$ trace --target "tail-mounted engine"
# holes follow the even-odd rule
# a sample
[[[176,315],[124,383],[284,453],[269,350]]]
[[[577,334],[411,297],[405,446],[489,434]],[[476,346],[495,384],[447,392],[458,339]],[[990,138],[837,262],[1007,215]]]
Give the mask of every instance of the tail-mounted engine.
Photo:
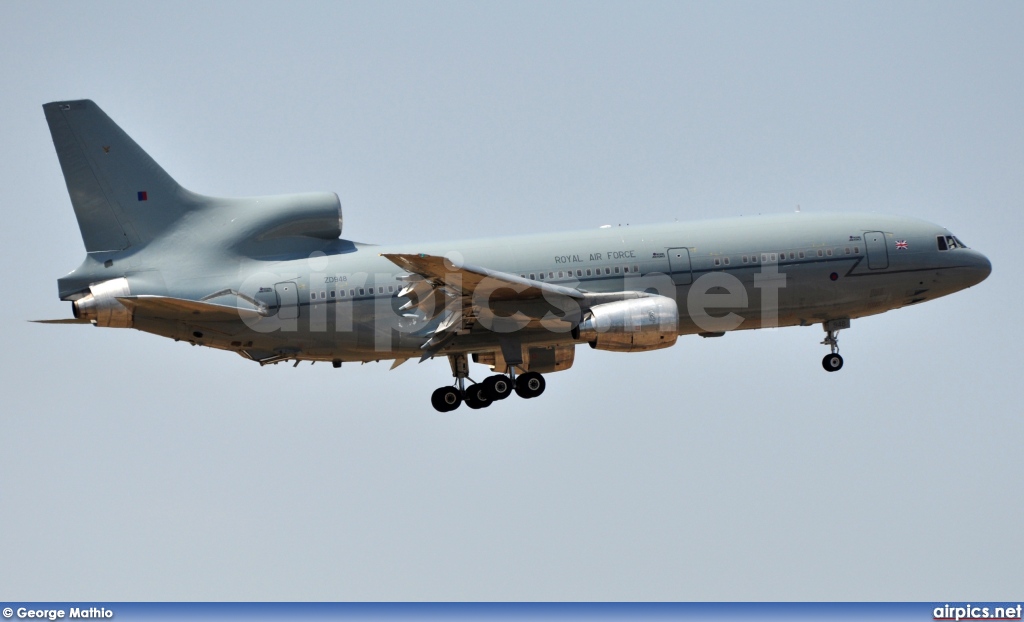
[[[669,347],[676,343],[679,314],[676,302],[670,298],[662,296],[650,296],[642,298],[618,301],[596,305],[590,309],[572,333],[575,339],[588,342],[593,348],[621,352],[632,352],[654,350]]]
[[[97,326],[108,327],[128,328],[133,325],[132,311],[120,303],[116,298],[130,296],[130,290],[127,280],[123,277],[106,281],[89,286],[90,293],[73,302],[73,313],[75,318],[88,320]]]

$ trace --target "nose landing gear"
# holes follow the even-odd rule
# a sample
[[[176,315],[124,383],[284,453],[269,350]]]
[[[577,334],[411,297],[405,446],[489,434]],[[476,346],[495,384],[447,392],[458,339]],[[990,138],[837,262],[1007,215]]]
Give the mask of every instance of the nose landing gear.
[[[843,365],[843,357],[837,353],[833,353],[825,356],[822,362],[824,369],[829,372],[839,371]]]
[[[823,368],[829,372],[834,372],[840,370],[843,366],[843,357],[839,354],[838,333],[841,329],[849,329],[851,320],[845,319],[840,320],[830,320],[823,323],[823,327],[827,335],[821,343],[830,347],[831,353],[825,356],[822,361]]]

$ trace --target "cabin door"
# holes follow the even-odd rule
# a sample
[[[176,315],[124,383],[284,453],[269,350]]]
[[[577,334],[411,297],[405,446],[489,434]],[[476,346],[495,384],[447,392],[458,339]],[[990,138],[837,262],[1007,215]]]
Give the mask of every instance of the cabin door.
[[[279,306],[278,319],[294,319],[298,318],[298,292],[296,284],[292,282],[276,283],[275,288],[278,298]]]
[[[688,248],[669,248],[668,252],[669,266],[671,277],[676,285],[686,285],[692,282],[691,264]]]
[[[888,260],[885,235],[882,231],[865,232],[864,237],[868,258],[868,265],[869,269],[884,269],[888,267]]]

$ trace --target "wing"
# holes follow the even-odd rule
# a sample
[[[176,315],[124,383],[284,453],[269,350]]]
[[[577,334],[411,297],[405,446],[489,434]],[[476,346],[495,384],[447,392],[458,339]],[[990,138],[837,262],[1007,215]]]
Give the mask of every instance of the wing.
[[[384,253],[383,256],[411,274],[399,278],[408,284],[398,294],[410,299],[400,310],[423,314],[421,320],[428,325],[422,334],[425,340],[421,347],[424,351],[421,361],[431,357],[455,338],[472,330],[483,313],[490,313],[491,321],[511,321],[506,318],[515,315],[521,326],[535,324],[539,321],[578,322],[580,311],[600,302],[647,296],[641,292],[594,293],[585,290],[524,278],[518,275],[453,261],[437,255]],[[504,311],[495,316],[494,311]],[[440,316],[439,323],[433,323]]]
[[[444,257],[422,254],[385,254],[383,256],[402,268],[412,273],[417,274],[430,281],[436,287],[442,287],[456,295],[482,296],[487,295],[490,300],[526,300],[540,298],[545,294],[552,296],[561,296],[581,300],[585,298],[585,292],[581,290],[528,279],[516,275],[465,264],[457,264]]]

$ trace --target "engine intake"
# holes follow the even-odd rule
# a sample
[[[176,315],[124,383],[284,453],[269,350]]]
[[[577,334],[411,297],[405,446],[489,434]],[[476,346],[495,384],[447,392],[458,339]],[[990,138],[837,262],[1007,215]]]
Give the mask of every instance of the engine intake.
[[[87,320],[98,326],[107,327],[130,328],[133,324],[132,312],[119,302],[116,298],[130,295],[130,289],[127,280],[123,277],[106,281],[89,286],[90,293],[72,303],[74,317]]]
[[[672,299],[661,295],[595,305],[585,315],[579,326],[573,329],[573,338],[587,342],[595,349],[623,352],[632,352],[654,350],[669,347],[676,343],[679,317],[677,303]]]

